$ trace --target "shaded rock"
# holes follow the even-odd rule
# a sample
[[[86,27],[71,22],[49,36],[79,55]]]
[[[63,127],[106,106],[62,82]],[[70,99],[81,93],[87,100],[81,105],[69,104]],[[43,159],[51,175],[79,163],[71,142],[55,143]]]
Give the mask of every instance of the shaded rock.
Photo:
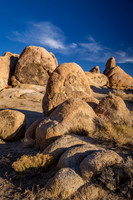
[[[20,82],[21,83],[26,84],[45,85],[46,85],[50,74],[53,72],[56,67],[55,61],[48,51],[45,49],[41,47],[33,46],[29,46],[25,48],[20,56],[20,57],[16,66],[15,72],[14,76],[15,75],[16,80]]]
[[[14,72],[15,66],[17,62],[19,55],[10,53],[11,52],[7,52],[2,56],[0,58],[0,73],[1,71],[0,76],[0,90],[8,86],[8,81],[10,84],[10,78],[11,76]]]
[[[91,86],[99,87],[108,86],[108,84],[109,80],[108,80],[107,76],[106,76],[103,74],[99,73],[85,72],[87,78]]]
[[[10,70],[9,76],[9,80],[8,81],[10,85],[11,83],[11,76],[15,75],[14,74],[16,65],[20,56],[19,54],[13,54],[9,52],[6,52],[3,56],[8,58],[10,62],[9,66]]]
[[[99,147],[90,143],[89,143],[75,147],[73,147],[69,149],[61,156],[57,165],[57,168],[65,168],[69,167],[77,170],[79,167],[80,163],[85,157],[93,152],[95,152],[95,150],[98,150],[103,149]]]
[[[18,111],[12,110],[2,110],[4,111],[0,111],[0,138],[4,140],[15,140],[19,139],[24,132],[25,128],[25,115],[22,113]]]
[[[70,200],[97,200],[98,200],[124,200],[114,194],[111,194],[110,191],[105,190],[100,186],[92,183],[88,183],[84,185],[75,192],[69,199]]]
[[[80,99],[72,98],[67,100],[56,108],[50,115],[50,116],[46,118],[41,122],[36,130],[36,143],[37,147],[43,150],[51,143],[57,139],[58,137],[68,133],[73,134],[89,135],[93,135],[97,127],[98,123],[98,118],[93,110],[87,103]]]
[[[71,147],[80,145],[85,144],[91,140],[87,137],[80,136],[76,135],[72,134],[74,135],[64,135],[62,136],[51,144],[46,148],[44,150],[42,153],[48,155],[46,154],[50,154],[50,156],[54,156],[53,157],[56,161],[67,149]]]
[[[121,97],[116,96],[112,94],[110,94],[102,99],[98,105],[96,106],[95,111],[98,116],[104,121],[107,122],[107,121],[115,123],[132,123],[131,118],[130,112],[126,106],[126,105]]]
[[[96,66],[90,70],[90,72],[99,73],[101,73],[99,67],[100,66]]]
[[[106,67],[103,73],[104,73],[107,77],[110,72],[110,70],[111,70],[116,67],[116,64],[115,59],[116,58],[112,57],[111,58],[107,60]]]
[[[63,168],[57,172],[55,176],[48,181],[45,187],[46,187],[46,190],[44,196],[46,196],[50,198],[53,198],[60,197],[60,199],[65,199],[69,197],[71,195],[79,188],[83,185],[84,185],[84,182],[82,178],[74,171],[70,168]]]
[[[87,97],[89,98],[85,98],[81,99],[83,100],[90,106],[94,109],[99,103],[99,100],[93,97]]]
[[[55,71],[53,72],[48,81],[46,92],[45,97],[44,95],[43,103],[42,107],[43,107],[44,114],[49,115],[51,111],[57,107],[59,105],[66,100],[73,97],[73,98],[77,98],[81,99],[86,98],[92,96],[92,91],[91,91],[89,83],[85,74],[81,67],[75,63],[64,63],[57,67]]]
[[[91,176],[94,176],[98,174],[103,168],[114,165],[115,164],[121,163],[123,159],[115,152],[110,150],[98,150],[100,151],[96,151],[89,155],[81,162],[80,166],[82,177],[88,181],[93,177]]]
[[[109,80],[109,86],[112,88],[124,89],[128,89],[132,88],[133,84],[133,78],[125,72],[118,66],[116,66],[115,59],[113,58],[111,58],[107,61],[106,66],[106,67],[104,71],[104,74],[107,75],[107,76]]]
[[[40,123],[43,119],[44,118],[41,118],[33,122],[27,130],[26,129],[24,140],[24,146],[27,147],[33,147],[35,144],[35,133],[36,129]]]

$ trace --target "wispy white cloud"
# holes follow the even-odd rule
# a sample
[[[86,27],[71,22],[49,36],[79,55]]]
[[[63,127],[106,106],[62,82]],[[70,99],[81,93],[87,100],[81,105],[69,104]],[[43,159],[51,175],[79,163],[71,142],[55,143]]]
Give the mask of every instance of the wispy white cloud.
[[[31,44],[40,45],[53,49],[65,49],[64,43],[65,37],[63,32],[61,29],[49,22],[41,22],[39,23],[29,23],[29,24],[28,28],[24,31],[22,32],[14,31],[12,32],[12,36],[8,37],[10,39],[16,41],[22,42],[27,44]]]
[[[38,23],[29,23],[28,26],[25,31],[21,31],[23,32],[17,30],[12,32],[12,36],[8,37],[8,39],[25,43],[25,44],[36,45],[40,45],[49,50],[53,50],[62,54],[67,55],[76,55],[79,59],[89,61],[95,62],[104,63],[111,57],[113,56],[116,58],[116,62],[119,63],[126,63],[128,62],[133,63],[133,52],[131,48],[126,51],[122,51],[120,50],[116,51],[103,45],[99,42],[96,41],[92,35],[88,35],[88,36],[85,42],[79,42],[77,43],[73,41],[72,43],[67,43],[67,39],[63,31],[58,27],[54,25],[50,22],[40,22]]]

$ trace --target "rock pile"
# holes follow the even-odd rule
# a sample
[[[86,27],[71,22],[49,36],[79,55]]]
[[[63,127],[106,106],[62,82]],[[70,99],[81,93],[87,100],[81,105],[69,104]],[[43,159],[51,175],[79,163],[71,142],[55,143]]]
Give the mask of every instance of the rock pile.
[[[126,73],[118,66],[116,66],[115,58],[113,57],[111,58],[107,61],[105,71],[104,69],[104,74],[108,77],[109,81],[109,86],[112,88],[124,89],[128,89],[132,87],[133,87],[133,78]]]

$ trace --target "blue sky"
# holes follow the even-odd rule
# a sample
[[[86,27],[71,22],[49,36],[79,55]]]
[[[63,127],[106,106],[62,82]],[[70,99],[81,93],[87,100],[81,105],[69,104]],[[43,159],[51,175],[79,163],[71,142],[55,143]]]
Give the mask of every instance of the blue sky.
[[[104,70],[107,59],[113,56],[115,57],[117,65],[121,67],[128,73],[133,76],[133,0],[57,0],[25,0],[21,1],[15,0],[5,0],[1,2],[0,9],[0,55],[3,55],[7,51],[20,54],[26,46],[30,45],[41,46],[54,53],[58,60],[59,64],[66,62],[75,62],[81,66],[85,71],[89,71],[93,66],[99,65],[102,72]]]

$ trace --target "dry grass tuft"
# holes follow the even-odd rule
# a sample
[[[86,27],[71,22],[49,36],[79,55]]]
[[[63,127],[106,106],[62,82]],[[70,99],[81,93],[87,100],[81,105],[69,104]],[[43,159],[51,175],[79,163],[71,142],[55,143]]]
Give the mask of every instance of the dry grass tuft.
[[[132,126],[125,124],[112,124],[108,122],[105,123],[101,126],[100,131],[101,137],[102,137],[108,140],[111,140],[122,145],[129,144],[133,145],[133,124]]]
[[[24,172],[26,170],[38,169],[36,168],[41,169],[41,168],[45,169],[50,165],[51,165],[53,161],[53,157],[49,155],[45,155],[38,153],[38,154],[34,156],[28,155],[24,155],[19,159],[17,161],[13,162],[12,166],[15,170],[17,172]]]
[[[123,99],[133,99],[133,93],[132,92],[128,93],[130,92],[127,93],[123,90],[113,90],[113,93],[117,96],[121,97]]]

